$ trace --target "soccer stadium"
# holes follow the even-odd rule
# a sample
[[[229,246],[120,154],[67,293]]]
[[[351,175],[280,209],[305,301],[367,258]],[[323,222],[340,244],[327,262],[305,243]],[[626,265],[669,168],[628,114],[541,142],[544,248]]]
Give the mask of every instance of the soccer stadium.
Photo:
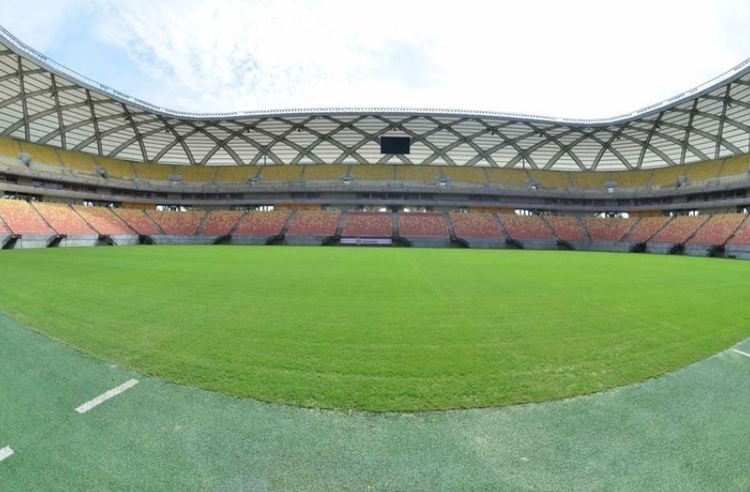
[[[64,67],[0,27],[0,484],[19,490],[750,490],[747,462],[750,354],[746,296],[750,251],[750,58],[704,84],[638,110],[603,119],[566,119],[513,113],[402,108],[335,108],[219,113],[177,112],[134,97]]]

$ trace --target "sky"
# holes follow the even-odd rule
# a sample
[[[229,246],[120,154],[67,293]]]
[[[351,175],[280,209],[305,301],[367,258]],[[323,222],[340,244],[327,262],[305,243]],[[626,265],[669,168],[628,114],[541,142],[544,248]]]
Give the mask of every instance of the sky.
[[[381,0],[376,2],[320,0],[5,0],[0,5],[0,24],[26,44],[88,78],[167,109],[196,112],[250,111],[299,108],[386,107],[495,111],[569,118],[613,117],[664,100],[714,78],[750,57],[750,0],[630,0],[626,2],[573,0],[557,1],[463,0],[459,1]]]

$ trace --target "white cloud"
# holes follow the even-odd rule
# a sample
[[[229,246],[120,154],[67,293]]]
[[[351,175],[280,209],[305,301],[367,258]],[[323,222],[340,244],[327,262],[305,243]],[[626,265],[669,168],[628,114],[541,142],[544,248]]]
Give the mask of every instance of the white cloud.
[[[708,80],[750,55],[750,38],[743,33],[750,17],[747,3],[734,0],[633,0],[629,2],[573,1],[497,2],[474,0],[447,2],[381,0],[377,2],[322,0],[317,1],[177,0],[100,1],[91,19],[97,41],[123,51],[149,79],[154,92],[135,94],[162,106],[195,111],[224,111],[307,107],[376,106],[429,107],[507,111],[577,117],[611,116],[650,104]],[[42,22],[52,31],[63,29],[70,18],[59,11],[75,8],[62,4]],[[19,15],[20,10],[0,7],[2,19]],[[32,40],[17,34],[39,49]]]

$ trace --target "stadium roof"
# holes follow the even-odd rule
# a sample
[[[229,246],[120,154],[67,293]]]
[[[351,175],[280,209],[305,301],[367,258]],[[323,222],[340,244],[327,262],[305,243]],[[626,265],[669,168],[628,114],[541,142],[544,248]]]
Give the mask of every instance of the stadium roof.
[[[58,64],[21,42],[0,26],[0,135],[113,158],[162,163],[195,165],[291,164],[298,163],[390,163],[509,167],[525,167],[531,169],[612,171],[656,168],[714,159],[750,152],[750,59],[711,81],[669,99],[627,114],[601,119],[571,119],[507,113],[395,108],[316,109],[221,113],[185,113],[162,108],[93,81]],[[411,154],[402,156],[380,155],[379,137],[383,135],[403,135],[411,137]]]

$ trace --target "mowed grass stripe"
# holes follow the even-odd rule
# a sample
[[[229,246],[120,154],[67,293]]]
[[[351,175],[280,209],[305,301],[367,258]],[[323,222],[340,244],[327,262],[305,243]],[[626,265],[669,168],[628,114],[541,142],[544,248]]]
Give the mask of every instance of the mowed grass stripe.
[[[489,406],[556,399],[640,381],[668,372],[727,348],[750,334],[743,320],[747,314],[743,294],[750,263],[697,258],[595,253],[405,249],[258,247],[156,247],[7,251],[1,255],[0,307],[29,326],[97,357],[173,381],[236,395],[306,406],[376,410],[421,410]]]

